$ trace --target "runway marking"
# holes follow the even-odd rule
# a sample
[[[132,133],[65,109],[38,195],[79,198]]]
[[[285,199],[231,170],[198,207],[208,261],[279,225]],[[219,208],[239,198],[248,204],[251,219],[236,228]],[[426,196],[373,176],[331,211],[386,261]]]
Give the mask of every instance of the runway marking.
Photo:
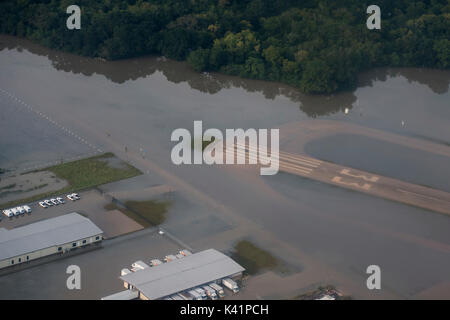
[[[36,110],[30,105],[19,98],[3,89],[0,89],[0,91],[22,105],[26,106],[29,111],[32,112],[42,118],[45,119],[51,123],[56,127],[75,137],[86,145],[95,151],[91,155],[96,155],[97,153],[101,153],[103,152],[101,148],[96,148],[93,144],[88,142],[87,140],[83,139],[78,135],[74,133],[58,123],[56,121],[40,111]],[[54,162],[45,164],[46,167],[50,165],[60,163],[58,161]],[[86,157],[86,155],[78,157],[79,158]],[[70,159],[64,161],[71,161]]]
[[[280,162],[283,161],[296,163],[300,163],[304,165],[316,168],[322,164],[322,161],[297,155],[294,156],[288,153],[281,151],[279,152],[280,156],[279,155]],[[235,144],[238,146],[247,150],[253,150],[251,151],[259,152],[258,148],[254,146],[247,146],[240,144]],[[268,149],[266,148],[267,149],[262,149],[263,152],[267,154]]]
[[[346,169],[342,169],[340,173],[344,175],[345,175],[356,178],[360,178],[366,181],[371,182],[377,182],[379,179],[379,177],[372,175],[373,176],[368,176],[360,174],[354,174],[350,173],[350,169],[344,168]]]
[[[446,199],[441,199],[425,195],[409,191],[397,188],[396,190],[403,193],[406,193],[421,197],[437,201],[445,202],[450,203],[450,201],[444,200]]]
[[[305,167],[299,164],[306,165],[302,162],[298,163],[286,162],[283,158],[279,158],[279,168],[282,169],[288,169],[293,171],[298,172],[304,175],[308,175],[312,172],[313,168]],[[232,146],[224,149],[225,152],[233,152],[233,154],[237,156],[239,155],[244,156],[244,159],[245,163],[250,162],[247,160],[252,160],[257,163],[252,163],[254,164],[258,164],[258,156],[254,155],[255,154],[250,155],[249,150],[249,148],[244,149],[238,148],[235,151]],[[306,164],[309,165],[311,164]]]
[[[367,183],[365,183],[361,185],[359,183],[355,182],[346,182],[342,180],[342,177],[338,176],[334,176],[331,181],[337,183],[342,184],[340,185],[345,185],[358,188],[359,189],[369,190],[371,189],[371,185]]]

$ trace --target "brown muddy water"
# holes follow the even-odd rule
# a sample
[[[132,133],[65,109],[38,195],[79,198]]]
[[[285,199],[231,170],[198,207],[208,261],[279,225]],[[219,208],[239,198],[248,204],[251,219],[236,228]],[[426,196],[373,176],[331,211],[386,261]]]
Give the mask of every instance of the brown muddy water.
[[[314,119],[324,119],[355,123],[363,126],[433,141],[445,145],[450,145],[450,71],[414,69],[379,69],[361,75],[359,87],[353,91],[327,96],[307,96],[283,84],[242,79],[218,74],[195,73],[184,63],[153,57],[107,62],[49,50],[19,39],[3,36],[0,40],[0,88],[12,94],[13,98],[0,91],[0,127],[7,128],[0,132],[0,165],[15,170],[22,166],[37,165],[58,159],[63,155],[47,140],[57,136],[65,157],[70,157],[115,147],[124,151],[119,155],[127,161],[127,153],[134,152],[232,210],[236,215],[269,232],[282,242],[294,247],[364,286],[366,266],[377,263],[382,269],[382,290],[400,297],[415,298],[435,288],[446,288],[433,295],[437,298],[450,298],[450,217],[284,174],[261,178],[221,168],[202,166],[174,166],[170,159],[172,131],[177,128],[192,129],[194,120],[203,120],[204,128],[277,128],[288,123]],[[450,171],[450,159],[437,158],[415,151],[383,145],[376,141],[357,139],[352,143],[350,135],[310,142],[308,149],[312,155],[371,171],[383,170],[400,178],[414,176],[413,182],[447,189]],[[222,230],[213,226],[215,219],[200,219],[193,229],[181,222],[185,214],[181,208],[171,213],[165,227],[185,241],[195,242]],[[48,120],[36,113],[32,115],[34,125],[29,131],[9,125],[31,117],[30,111],[14,98],[25,102],[63,127],[86,140],[88,145],[70,135],[64,136],[60,129],[45,132],[47,139],[39,139],[40,127],[49,127]],[[18,292],[26,297],[37,297],[37,292],[22,287]],[[152,179],[157,175],[150,167],[139,167]],[[22,161],[19,166],[15,161],[19,147]],[[33,282],[30,272],[22,283]],[[51,298],[55,291],[49,289],[44,296]],[[220,223],[232,223],[225,217],[220,217]],[[0,279],[0,288],[3,282],[12,285],[13,281]],[[400,165],[409,158],[414,165]],[[35,151],[40,150],[39,159],[32,158]],[[342,153],[347,147],[353,152]]]

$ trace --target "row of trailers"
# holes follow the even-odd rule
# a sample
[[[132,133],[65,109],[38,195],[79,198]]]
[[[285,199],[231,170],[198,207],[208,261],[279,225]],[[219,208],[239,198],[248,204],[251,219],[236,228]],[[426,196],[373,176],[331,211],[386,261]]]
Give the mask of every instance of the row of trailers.
[[[165,297],[163,300],[215,300],[224,297],[225,293],[222,286],[219,283],[229,289],[234,293],[239,292],[239,288],[236,282],[230,278],[218,280],[218,283],[214,282],[207,285],[199,286],[198,287]],[[121,276],[151,267],[156,267],[164,263],[168,263],[177,259],[181,259],[192,254],[189,250],[182,250],[175,254],[166,255],[162,260],[158,259],[152,259],[149,265],[140,260],[133,263],[130,270],[126,268],[121,270]]]
[[[219,268],[224,259],[229,259],[222,254],[214,250],[210,249],[199,253],[193,254],[187,250],[180,250],[178,254],[165,256],[163,259],[154,259],[146,263],[141,260],[137,261],[132,264],[130,269],[126,268],[121,270],[121,277],[124,281],[124,285],[128,290],[102,298],[104,300],[127,300],[136,299],[187,300],[216,300],[225,296],[224,287],[235,293],[239,292],[238,284],[230,277],[235,273],[235,269],[229,273],[223,273],[219,272],[217,279],[215,275],[208,276],[203,273],[210,274],[206,269],[190,276],[183,272],[184,269],[191,271],[199,266],[209,269],[208,259],[216,260],[219,259],[217,268]],[[164,276],[168,278],[164,285],[158,284],[155,285],[153,281],[160,281]],[[177,287],[183,277],[187,277],[182,285],[176,290]],[[173,281],[177,285],[171,287],[172,280],[174,277],[179,279]],[[237,270],[239,273],[243,270],[237,265]],[[167,288],[159,292],[162,287]],[[197,279],[199,274],[202,279]]]

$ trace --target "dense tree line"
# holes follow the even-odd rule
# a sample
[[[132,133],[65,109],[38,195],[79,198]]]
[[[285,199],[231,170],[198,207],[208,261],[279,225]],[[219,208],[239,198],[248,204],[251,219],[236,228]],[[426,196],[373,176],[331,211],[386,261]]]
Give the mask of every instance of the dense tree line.
[[[366,25],[368,1],[354,0],[225,0],[76,0],[8,0],[0,2],[0,32],[33,39],[46,46],[88,56],[115,59],[127,58],[147,54],[159,54],[178,60],[186,60],[197,71],[215,71],[257,79],[265,79],[284,82],[311,93],[331,92],[355,86],[357,72],[379,66],[420,66],[448,69],[450,65],[450,0],[430,0],[420,1],[398,0],[378,0],[377,5],[381,7],[382,25],[381,30],[367,30]],[[81,30],[67,30],[66,25],[66,7],[75,3],[82,8]]]

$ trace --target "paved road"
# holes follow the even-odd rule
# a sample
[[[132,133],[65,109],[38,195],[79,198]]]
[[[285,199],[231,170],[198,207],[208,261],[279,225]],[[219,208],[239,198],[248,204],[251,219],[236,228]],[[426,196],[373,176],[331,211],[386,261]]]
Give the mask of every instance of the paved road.
[[[280,152],[279,159],[279,167],[280,171],[286,172],[353,190],[362,192],[387,199],[419,207],[441,213],[450,214],[450,193],[443,191],[390,178],[351,168],[325,161],[302,155],[284,152]],[[246,157],[246,161],[250,159],[256,160],[257,146],[237,144],[236,153]],[[233,150],[229,148],[224,152],[232,152]]]

